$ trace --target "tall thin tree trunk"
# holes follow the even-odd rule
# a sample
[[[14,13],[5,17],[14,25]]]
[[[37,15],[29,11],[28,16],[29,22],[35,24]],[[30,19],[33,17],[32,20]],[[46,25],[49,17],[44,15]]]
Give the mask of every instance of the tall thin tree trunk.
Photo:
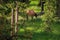
[[[18,29],[18,10],[19,10],[18,6],[18,2],[16,0],[16,5],[15,16],[15,33],[17,33]]]
[[[15,24],[15,18],[14,9],[12,7],[12,11],[11,22],[11,28],[12,28],[11,32],[11,36],[14,35],[15,30],[14,32]]]
[[[2,2],[4,1],[0,0],[0,4],[4,3]]]
[[[56,14],[60,19],[60,0],[56,0]]]

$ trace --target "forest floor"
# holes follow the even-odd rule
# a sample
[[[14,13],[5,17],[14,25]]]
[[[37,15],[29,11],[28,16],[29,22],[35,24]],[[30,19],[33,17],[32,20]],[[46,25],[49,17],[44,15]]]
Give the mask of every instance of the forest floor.
[[[60,40],[60,23],[52,22],[50,26],[51,26],[50,29],[51,27],[51,32],[46,32],[45,29],[46,31],[46,27],[44,27],[43,22],[40,18],[36,18],[38,19],[28,20],[29,21],[25,20],[23,24],[23,20],[20,21],[21,26],[20,24],[19,26],[19,30],[18,34],[20,35],[24,35],[28,37],[26,38],[25,36],[25,38],[21,37],[23,38],[18,38],[18,40],[21,40],[19,39],[24,40]],[[33,38],[28,38],[31,37]],[[49,31],[49,30],[48,29],[48,31]],[[28,35],[29,35],[30,36],[28,36]]]

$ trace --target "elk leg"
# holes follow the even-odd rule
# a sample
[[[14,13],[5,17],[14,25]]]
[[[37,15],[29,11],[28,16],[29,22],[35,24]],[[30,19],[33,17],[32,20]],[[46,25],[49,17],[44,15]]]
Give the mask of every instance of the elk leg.
[[[26,15],[27,21],[28,19],[28,15]]]
[[[33,21],[33,16],[31,16],[32,18]]]
[[[37,16],[36,12],[34,16],[37,18],[38,14]]]

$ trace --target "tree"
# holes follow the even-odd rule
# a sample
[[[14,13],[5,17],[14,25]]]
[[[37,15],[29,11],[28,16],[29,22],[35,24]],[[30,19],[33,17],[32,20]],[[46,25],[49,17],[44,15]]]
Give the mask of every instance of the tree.
[[[56,14],[60,19],[60,0],[56,0]]]

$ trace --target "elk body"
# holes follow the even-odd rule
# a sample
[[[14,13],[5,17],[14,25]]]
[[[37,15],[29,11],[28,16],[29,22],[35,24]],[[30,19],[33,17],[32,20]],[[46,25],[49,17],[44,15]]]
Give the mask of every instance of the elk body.
[[[35,10],[27,10],[26,12],[27,16],[26,14],[27,18],[28,21],[28,16],[31,16],[33,20],[34,15],[37,19],[37,14],[33,11]]]

